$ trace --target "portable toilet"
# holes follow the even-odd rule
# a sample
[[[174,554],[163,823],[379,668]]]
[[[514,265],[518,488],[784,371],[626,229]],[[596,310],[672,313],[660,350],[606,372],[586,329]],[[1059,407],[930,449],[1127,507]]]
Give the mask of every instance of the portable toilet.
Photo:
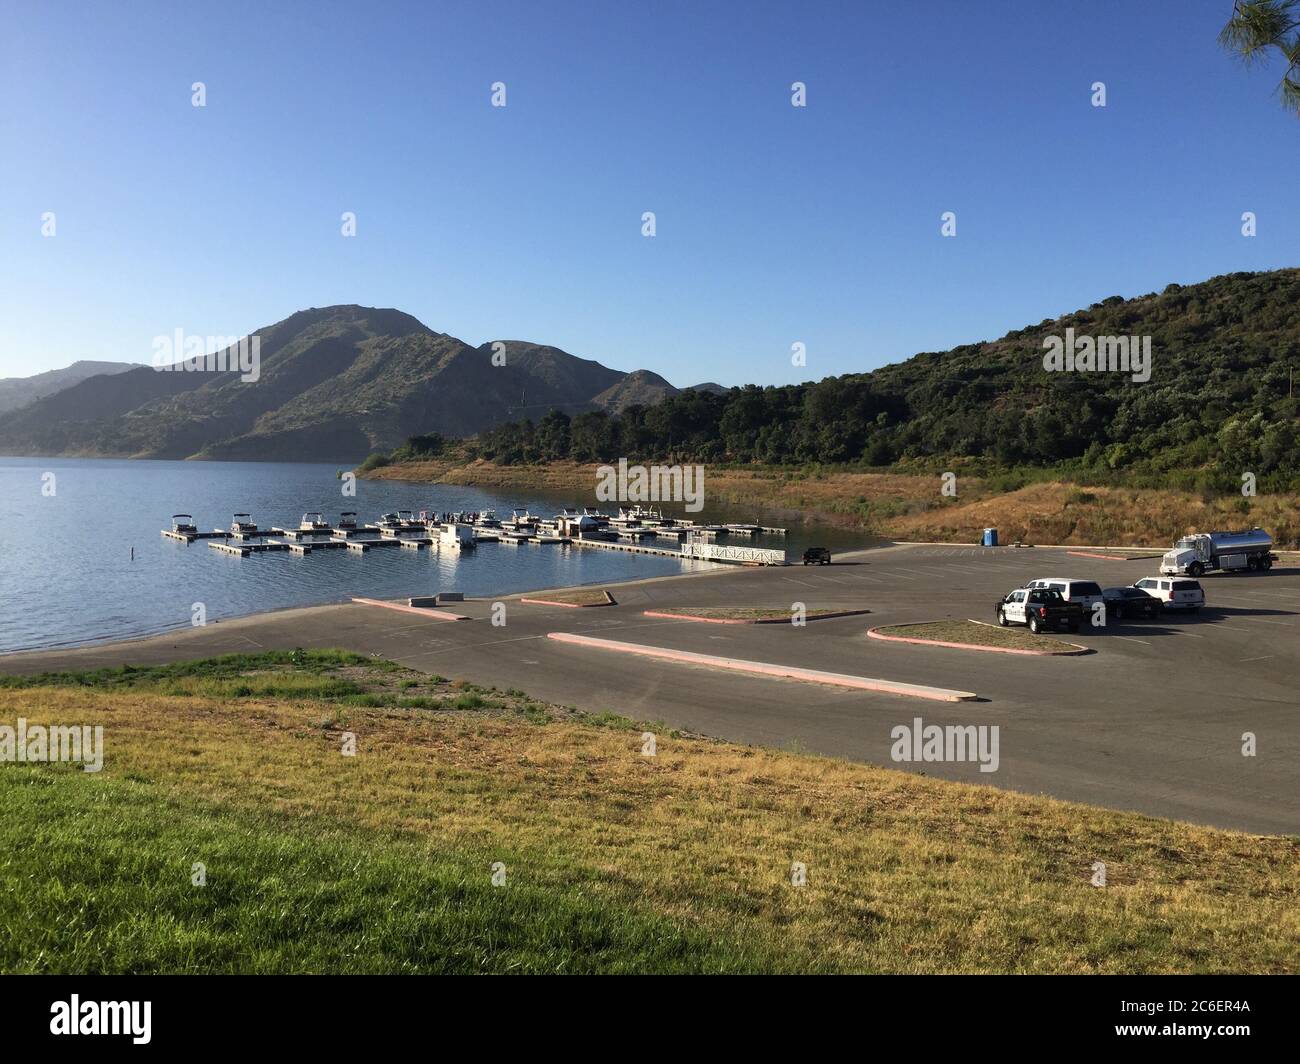
[[[998,546],[998,534],[996,528],[985,528],[983,531],[982,545],[986,547],[994,547]]]

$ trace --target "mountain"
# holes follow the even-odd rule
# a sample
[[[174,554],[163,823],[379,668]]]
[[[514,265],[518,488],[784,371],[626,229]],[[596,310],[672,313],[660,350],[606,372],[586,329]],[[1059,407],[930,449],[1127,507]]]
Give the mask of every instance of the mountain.
[[[999,338],[921,354],[877,370],[776,387],[748,385],[719,392],[693,389],[666,396],[648,412],[628,410],[620,417],[574,419],[571,432],[540,434],[509,424],[479,435],[478,454],[506,463],[573,459],[605,462],[623,456],[646,462],[669,456],[695,461],[759,462],[780,465],[859,463],[921,470],[1059,468],[1086,473],[1096,481],[1222,493],[1276,492],[1300,489],[1300,268],[1234,274],[1131,298],[1112,295],[1085,308],[1009,332]],[[1044,360],[1071,341],[1080,353],[1115,351],[1122,337],[1130,352],[1128,370],[1073,361],[1059,367]],[[1134,348],[1145,356],[1134,365]]]
[[[646,406],[653,405],[667,397],[678,394],[678,390],[662,377],[648,370],[637,370],[625,375],[610,387],[593,397],[592,403],[601,410],[618,413],[635,404]]]
[[[553,408],[574,414],[597,409],[620,409],[629,402],[652,402],[677,390],[655,374],[621,372],[552,347],[521,341],[493,341],[474,348],[399,311],[350,305],[307,309],[253,334],[261,344],[258,379],[243,381],[237,368],[198,372],[140,367],[109,378],[81,382],[16,411],[0,425],[0,452],[178,458],[354,461],[375,450],[390,450],[409,436],[434,431],[447,436],[469,436],[513,418],[540,417]],[[235,366],[234,349],[228,349],[229,365]]]
[[[66,367],[40,373],[29,377],[0,379],[0,413],[16,409],[94,376],[121,373],[137,367],[139,363],[131,363],[79,360]]]
[[[725,395],[729,389],[714,382],[707,382],[680,389],[683,391],[690,391],[703,392],[721,395]]]

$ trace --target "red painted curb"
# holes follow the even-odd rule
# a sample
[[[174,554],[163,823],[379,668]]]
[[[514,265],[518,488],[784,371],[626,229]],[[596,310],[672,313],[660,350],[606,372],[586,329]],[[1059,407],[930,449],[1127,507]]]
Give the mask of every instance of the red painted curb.
[[[879,629],[868,629],[867,637],[884,641],[892,641],[912,644],[1031,656],[1074,656],[1091,652],[1091,648],[1079,646],[1077,650],[1065,651],[1033,650],[987,646],[881,634]],[[1078,646],[1077,644],[1068,644],[1072,646]]]
[[[350,601],[357,604],[376,606],[417,615],[426,618],[447,621],[459,621],[472,619],[467,616],[444,612],[435,612],[437,608],[412,607],[370,598],[354,597]]]
[[[1066,553],[1073,556],[1111,560],[1128,561],[1130,559],[1112,554],[1105,554],[1081,551],[1067,551]],[[1142,559],[1132,559],[1136,561]]]
[[[642,612],[644,616],[704,623],[731,625],[748,625],[756,622],[750,620],[727,618],[701,617],[658,611],[647,610]]]

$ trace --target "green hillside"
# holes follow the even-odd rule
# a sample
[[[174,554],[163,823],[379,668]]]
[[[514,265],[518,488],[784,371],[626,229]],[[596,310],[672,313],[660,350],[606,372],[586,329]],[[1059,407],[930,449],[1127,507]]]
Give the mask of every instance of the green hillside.
[[[1007,333],[999,339],[926,354],[871,372],[782,387],[744,387],[723,393],[685,391],[651,407],[633,406],[616,418],[597,411],[572,418],[554,413],[536,425],[508,425],[479,438],[481,456],[509,463],[566,458],[600,462],[619,456],[785,464],[828,463],[925,464],[965,457],[1004,467],[1071,465],[1162,485],[1170,475],[1236,491],[1243,472],[1254,472],[1261,484],[1294,485],[1300,477],[1300,429],[1289,374],[1300,376],[1300,269],[1232,274],[1127,300],[1116,295],[1070,315]],[[1046,372],[1044,338],[1063,335],[1068,328],[1078,337],[1150,337],[1151,373],[1145,382],[1119,372]]]

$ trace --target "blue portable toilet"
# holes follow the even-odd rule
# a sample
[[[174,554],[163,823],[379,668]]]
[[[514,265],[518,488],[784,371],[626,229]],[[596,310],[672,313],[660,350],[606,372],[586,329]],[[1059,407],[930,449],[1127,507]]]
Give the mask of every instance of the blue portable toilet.
[[[985,528],[983,531],[982,545],[986,547],[994,547],[998,546],[998,534],[996,528]]]

